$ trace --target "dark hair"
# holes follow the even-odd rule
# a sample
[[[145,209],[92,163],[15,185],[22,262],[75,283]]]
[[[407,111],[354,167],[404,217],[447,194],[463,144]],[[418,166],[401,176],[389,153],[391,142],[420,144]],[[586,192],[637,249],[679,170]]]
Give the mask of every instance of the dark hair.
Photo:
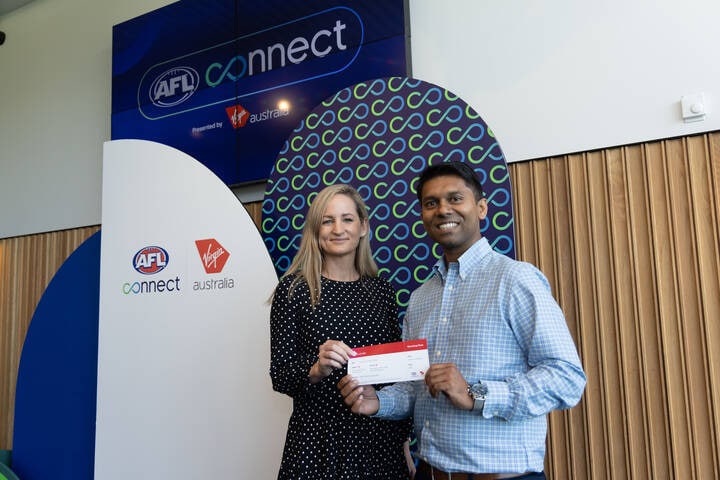
[[[455,176],[460,177],[473,192],[476,200],[478,201],[484,197],[484,192],[481,183],[472,167],[463,162],[455,161],[450,161],[428,166],[420,175],[416,187],[418,200],[422,202],[422,190],[425,183],[434,178],[441,176]]]

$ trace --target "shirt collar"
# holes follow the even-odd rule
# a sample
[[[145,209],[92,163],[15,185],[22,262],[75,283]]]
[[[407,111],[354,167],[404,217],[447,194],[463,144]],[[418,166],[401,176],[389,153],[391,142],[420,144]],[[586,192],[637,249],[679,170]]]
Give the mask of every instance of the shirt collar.
[[[492,250],[486,238],[482,237],[458,258],[459,270],[459,275],[461,279],[464,279],[467,273],[479,264],[484,257]],[[447,266],[446,268],[444,257],[442,257],[434,264],[433,268],[434,272],[439,275],[443,282],[445,281],[447,274]]]

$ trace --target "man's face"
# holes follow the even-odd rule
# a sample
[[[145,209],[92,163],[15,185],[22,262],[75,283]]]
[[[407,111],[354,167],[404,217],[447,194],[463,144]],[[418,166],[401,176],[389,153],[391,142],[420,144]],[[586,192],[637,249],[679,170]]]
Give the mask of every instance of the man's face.
[[[472,190],[468,187],[462,178],[452,175],[446,175],[433,178],[425,183],[422,190],[421,203],[422,219],[425,229],[430,237],[443,247],[447,263],[455,261],[471,246],[481,238],[480,223],[487,215],[487,203],[485,199],[476,200]]]

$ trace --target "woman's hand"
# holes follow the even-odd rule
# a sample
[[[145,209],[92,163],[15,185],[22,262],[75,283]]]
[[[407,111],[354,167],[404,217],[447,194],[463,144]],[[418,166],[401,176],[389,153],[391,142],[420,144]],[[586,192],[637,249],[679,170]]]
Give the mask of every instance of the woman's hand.
[[[334,369],[342,368],[351,356],[355,356],[355,352],[342,341],[334,340],[329,339],[319,346],[318,359],[312,366],[309,373],[311,383],[317,383],[324,378],[330,375]]]

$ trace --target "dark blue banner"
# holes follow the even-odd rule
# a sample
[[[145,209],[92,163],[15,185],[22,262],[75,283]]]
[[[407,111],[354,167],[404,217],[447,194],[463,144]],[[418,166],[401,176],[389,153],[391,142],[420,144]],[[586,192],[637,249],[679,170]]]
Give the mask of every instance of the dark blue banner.
[[[405,10],[403,0],[334,1],[330,0],[294,2],[272,0],[260,2],[184,0],[115,26],[113,32],[112,139],[146,139],[173,146],[199,160],[229,185],[267,180],[277,156],[287,138],[313,108],[326,98],[345,87],[367,79],[408,74],[406,53]]]

